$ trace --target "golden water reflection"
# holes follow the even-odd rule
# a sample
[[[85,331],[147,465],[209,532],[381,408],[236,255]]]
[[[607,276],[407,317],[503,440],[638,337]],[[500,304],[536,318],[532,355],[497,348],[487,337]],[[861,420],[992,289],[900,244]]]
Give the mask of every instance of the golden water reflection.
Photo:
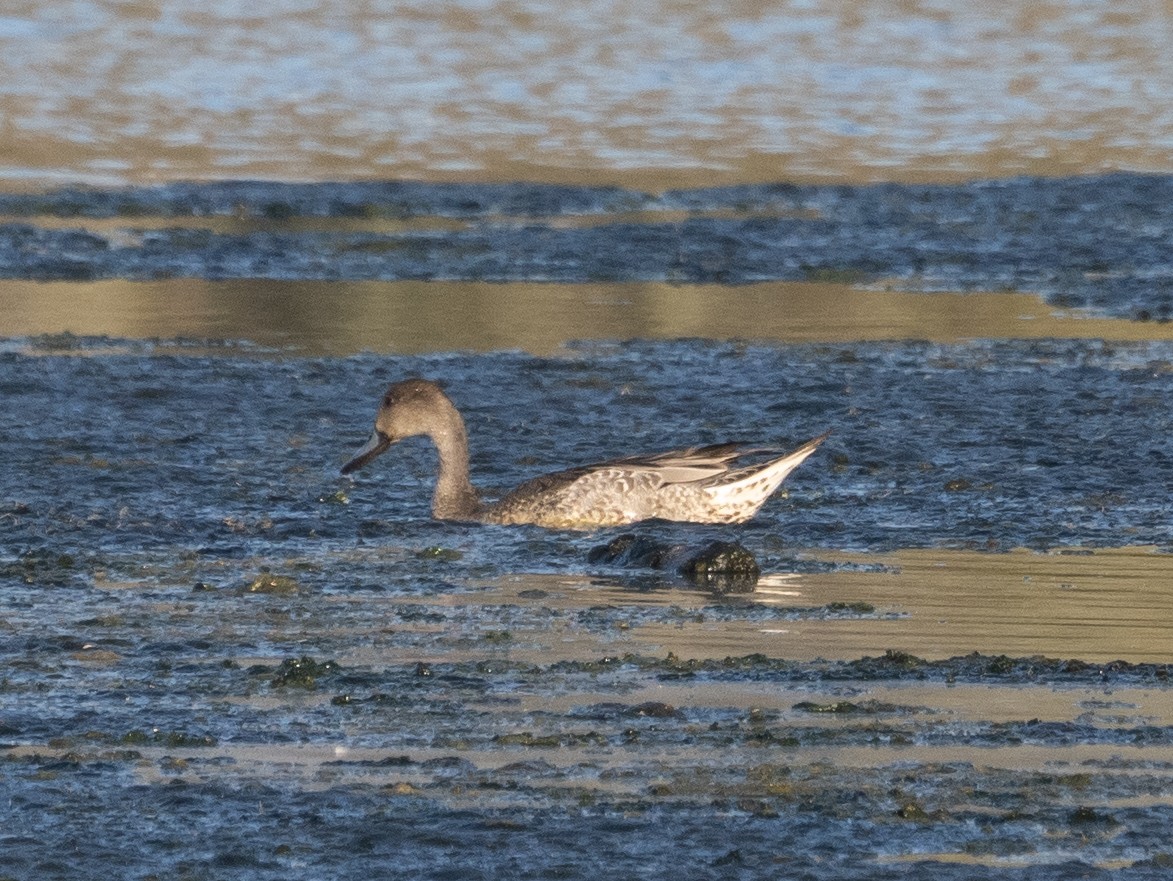
[[[628,654],[662,658],[671,653],[683,660],[713,660],[757,654],[793,661],[846,661],[898,651],[935,661],[977,652],[985,656],[1036,657],[1097,663],[1117,662],[1166,664],[1173,661],[1173,556],[1148,547],[1041,553],[1023,550],[1000,554],[935,549],[909,550],[879,555],[817,551],[807,557],[868,565],[868,570],[765,574],[753,593],[720,597],[682,585],[654,590],[628,588],[619,580],[582,574],[516,574],[475,584],[476,590],[394,599],[338,597],[339,602],[363,602],[377,622],[381,603],[453,607],[534,606],[566,612],[597,607],[628,610],[612,630],[561,626],[533,629],[517,626],[499,653],[515,661],[544,665],[566,660],[591,661]],[[420,661],[474,662],[483,657],[484,647],[439,623],[424,620],[403,626],[422,637],[403,648],[358,646],[338,660],[347,665],[398,664]],[[782,706],[790,698],[773,682],[763,694],[752,683],[740,686],[751,705]],[[875,612],[820,612],[831,604],[868,604]],[[778,616],[740,614],[737,605],[774,607]],[[991,696],[979,710],[987,718],[1000,716]],[[372,548],[347,553],[383,555],[387,549]],[[965,705],[938,697],[957,712]],[[643,614],[654,609],[672,610],[673,615]],[[1020,711],[1019,698],[1009,695],[1010,706]],[[1042,703],[1032,714],[1050,717]],[[239,658],[240,664],[263,662],[258,658]],[[729,701],[718,689],[712,700]],[[707,699],[697,693],[690,699],[704,703]]]
[[[947,342],[971,338],[1100,338],[1112,340],[1173,339],[1173,325],[1093,317],[1075,310],[1053,309],[1031,293],[914,293],[830,283],[777,282],[735,287],[654,283],[576,284],[453,282],[346,282],[215,281],[178,279],[152,282],[108,281],[89,283],[0,281],[0,338],[66,333],[127,338],[176,338],[247,340],[266,346],[289,347],[308,354],[346,354],[362,351],[410,354],[437,351],[521,350],[540,355],[559,353],[569,340],[697,337],[798,343],[917,339]]]
[[[1075,658],[1092,662],[1168,663],[1173,653],[1173,556],[1146,547],[1041,553],[1022,550],[1001,554],[940,550],[908,550],[881,556],[862,555],[857,560],[890,565],[893,573],[851,572],[804,575],[797,579],[797,595],[787,594],[782,603],[819,606],[834,602],[867,602],[881,611],[897,612],[901,616],[883,620],[854,619],[796,622],[777,635],[772,653],[782,656],[851,658],[893,649],[934,660],[969,653],[1023,657]]]

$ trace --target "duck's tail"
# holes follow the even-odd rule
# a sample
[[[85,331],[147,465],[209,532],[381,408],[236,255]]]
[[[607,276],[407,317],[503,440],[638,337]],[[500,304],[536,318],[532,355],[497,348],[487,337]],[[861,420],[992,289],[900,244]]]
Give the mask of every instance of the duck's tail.
[[[732,472],[726,479],[719,484],[706,489],[715,503],[727,509],[731,522],[740,522],[753,516],[780,484],[827,439],[831,432],[827,431],[781,457]]]

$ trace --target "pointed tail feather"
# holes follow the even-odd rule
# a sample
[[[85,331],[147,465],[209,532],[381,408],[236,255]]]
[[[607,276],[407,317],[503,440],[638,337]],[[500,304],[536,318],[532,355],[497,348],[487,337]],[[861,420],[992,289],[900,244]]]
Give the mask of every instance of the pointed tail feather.
[[[828,431],[810,440],[786,455],[763,466],[759,472],[762,476],[769,475],[772,485],[767,495],[787,477],[790,473],[816,450],[829,436],[832,432]]]
[[[832,432],[828,431],[810,440],[786,455],[763,464],[744,469],[732,475],[732,479],[707,489],[708,493],[718,502],[736,510],[739,519],[747,519],[754,514],[790,473],[794,470],[820,446]]]

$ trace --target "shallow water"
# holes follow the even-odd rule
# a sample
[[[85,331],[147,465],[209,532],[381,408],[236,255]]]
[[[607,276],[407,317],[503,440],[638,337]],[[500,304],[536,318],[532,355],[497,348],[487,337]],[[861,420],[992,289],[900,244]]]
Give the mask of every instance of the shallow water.
[[[782,346],[696,341],[577,345],[556,359],[520,354],[302,356],[247,347],[60,338],[27,340],[0,356],[9,429],[3,437],[3,682],[4,792],[16,815],[5,827],[3,870],[15,877],[73,877],[100,866],[223,877],[282,877],[302,871],[362,878],[390,860],[431,878],[457,873],[583,876],[628,865],[650,878],[687,850],[699,877],[774,871],[783,835],[787,867],[848,877],[949,877],[953,868],[1030,866],[1033,872],[1162,871],[1172,760],[1165,494],[1169,344],[1047,341]],[[721,435],[733,424],[785,444],[832,426],[835,435],[754,522],[738,529],[651,524],[640,531],[675,543],[734,537],[756,554],[767,574],[752,593],[715,597],[669,574],[587,564],[587,551],[612,535],[438,524],[427,516],[432,453],[406,442],[352,482],[335,471],[365,434],[383,382],[416,371],[444,379],[470,421],[478,481],[497,488],[571,461]],[[1112,492],[1070,475],[1077,458],[1083,475],[1112,474]],[[79,816],[102,844],[71,847]],[[1090,556],[1060,551],[1099,544]]]
[[[1159,5],[1038,3],[1022,8],[941,2],[751,5],[541,3],[203,5],[17,1],[0,13],[0,873],[3,878],[370,878],[395,873],[422,878],[1156,878],[1169,874],[1173,751],[1168,659],[1171,199],[1170,33]],[[589,549],[613,537],[432,523],[428,515],[432,454],[407,443],[350,482],[336,468],[366,435],[381,386],[415,371],[442,378],[470,419],[477,479],[493,492],[541,471],[608,455],[739,436],[783,445],[833,427],[834,435],[751,525],[735,529],[647,524],[642,535],[688,546],[738,539],[766,572],[752,593],[713,595],[668,572],[588,564]],[[180,183],[237,178],[361,184]],[[945,187],[861,183],[961,181]]]
[[[900,654],[842,661],[781,660],[819,645],[850,658],[861,645],[926,644],[938,628],[939,604],[893,601],[878,584],[900,580],[916,555],[884,557],[885,571],[861,573],[849,566],[769,581],[757,594],[720,599],[672,584],[625,586],[622,580],[571,574],[580,565],[564,558],[562,574],[463,578],[471,533],[462,533],[462,560],[383,540],[317,557],[316,572],[300,561],[264,561],[297,581],[287,594],[247,590],[263,561],[207,550],[188,560],[171,550],[117,572],[109,560],[91,585],[5,584],[4,715],[3,789],[12,812],[5,826],[2,865],[12,877],[88,877],[94,870],[274,879],[302,873],[362,878],[391,862],[424,877],[587,875],[605,867],[652,878],[689,854],[688,878],[726,877],[730,862],[752,877],[787,868],[837,877],[973,877],[950,866],[1029,867],[1032,877],[1092,876],[1124,866],[1138,878],[1163,873],[1173,748],[1168,665],[1101,664],[973,655],[935,663]],[[1051,605],[1035,609],[1039,648],[1072,645],[1048,632]],[[875,613],[812,605],[836,596],[873,598]],[[977,568],[978,555],[936,554],[938,564]],[[1025,569],[1045,572],[1046,558],[1007,556]],[[77,844],[77,822],[85,822],[95,843]],[[949,632],[942,654],[968,645]],[[952,590],[957,576],[946,573],[938,590]]]
[[[299,282],[430,281],[544,284],[528,292],[535,303],[556,292],[552,285],[639,285],[666,298],[665,286],[720,286],[692,326],[703,336],[723,337],[722,328],[705,324],[729,287],[800,281],[914,292],[1027,293],[1041,296],[1053,306],[1161,325],[1173,315],[1173,265],[1165,231],[1173,225],[1173,176],[1119,174],[1096,177],[975,182],[959,185],[800,186],[785,184],[729,186],[659,193],[593,186],[378,183],[275,185],[247,182],[104,190],[70,189],[0,199],[0,279],[54,281],[195,279]],[[767,317],[766,337],[786,339],[783,304],[773,304],[774,286],[756,304]],[[330,298],[343,320],[361,326],[371,307],[356,315],[342,286]],[[442,316],[400,316],[402,323],[425,328]],[[481,323],[480,315],[465,316],[451,304],[449,322]],[[409,287],[415,301],[452,289]],[[1007,330],[978,321],[973,333]],[[296,296],[281,305],[295,314],[302,312]],[[842,311],[833,294],[824,311]],[[918,336],[932,336],[937,328],[929,323]],[[972,305],[959,321],[981,311]]]
[[[257,178],[288,180],[396,178],[617,182],[654,189],[718,182],[809,179],[840,181],[1078,174],[1115,169],[1168,171],[1173,145],[1167,11],[1161,4],[1130,0],[1108,4],[1040,2],[986,8],[955,0],[722,4],[718,7],[662,0],[629,8],[594,0],[567,6],[543,0],[458,2],[439,5],[416,1],[338,6],[318,0],[289,0],[256,8],[225,0],[203,3],[102,4],[87,0],[13,0],[0,17],[0,113],[6,121],[0,176],[5,187],[85,182],[111,185],[190,179]]]
[[[1081,310],[1052,308],[1030,293],[923,293],[816,282],[775,282],[736,287],[655,283],[576,284],[433,282],[299,282],[295,281],[174,279],[154,282],[107,281],[91,283],[0,281],[0,306],[9,332],[20,337],[46,337],[35,346],[52,351],[54,337],[67,327],[74,335],[118,339],[190,340],[246,340],[266,349],[317,355],[342,355],[360,351],[393,354],[518,350],[537,355],[574,357],[573,340],[710,338],[797,343],[834,343],[921,338],[950,343],[976,338],[1061,338],[1136,341],[1173,339],[1173,323],[1156,324],[1108,319]],[[19,340],[8,345],[29,350],[28,344]]]
[[[875,343],[775,347],[701,341],[583,345],[570,357],[544,358],[515,353],[329,358],[220,356],[137,343],[102,355],[104,342],[84,356],[23,349],[2,356],[9,430],[2,440],[10,541],[24,544],[66,528],[66,541],[96,547],[143,541],[237,541],[316,537],[352,541],[357,530],[450,530],[427,523],[433,455],[423,442],[407,442],[352,483],[335,470],[366,437],[381,387],[395,377],[423,373],[445,383],[471,425],[474,473],[488,491],[509,487],[536,473],[622,453],[739,437],[785,447],[832,429],[815,466],[801,469],[788,484],[790,499],[777,499],[737,534],[772,551],[815,547],[868,550],[944,546],[1002,550],[1070,545],[1166,545],[1170,343],[1045,342]],[[523,533],[487,531],[493,542]]]
[[[0,635],[0,874],[10,877],[372,877],[392,866],[417,877],[705,877],[970,878],[1160,877],[1167,871],[1173,738],[1168,477],[1173,344],[1160,318],[1167,267],[1159,179],[1123,177],[986,186],[681,192],[635,208],[629,191],[421,188],[402,219],[311,208],[343,197],[336,190],[254,186],[56,194],[6,204],[6,280],[0,283]],[[442,380],[470,423],[475,480],[492,494],[543,471],[613,455],[737,437],[784,446],[832,428],[834,434],[751,523],[735,528],[646,523],[639,534],[673,545],[737,539],[765,572],[751,592],[714,594],[671,572],[589,563],[588,553],[623,530],[584,534],[438,523],[428,516],[434,455],[423,442],[404,442],[351,480],[336,470],[365,438],[383,385],[411,373]],[[733,203],[748,196],[788,217],[792,248],[824,255],[806,269],[770,264],[781,226],[754,226]],[[656,248],[608,251],[609,280],[583,279],[591,251],[643,225]],[[323,280],[323,267],[357,266],[353,235],[366,235],[372,281]],[[723,223],[735,254],[713,263],[704,238]],[[647,253],[673,254],[678,274],[647,280]],[[1063,228],[1069,250],[1042,270],[1047,231]],[[448,281],[403,280],[412,261],[426,261]],[[752,257],[775,273],[757,284],[720,283],[747,279]],[[1049,283],[1002,291],[1007,274]],[[871,244],[844,256],[839,245],[856,237]],[[424,251],[397,250],[423,234]],[[488,250],[467,251],[471,230]],[[1078,271],[1056,269],[1078,252]]]

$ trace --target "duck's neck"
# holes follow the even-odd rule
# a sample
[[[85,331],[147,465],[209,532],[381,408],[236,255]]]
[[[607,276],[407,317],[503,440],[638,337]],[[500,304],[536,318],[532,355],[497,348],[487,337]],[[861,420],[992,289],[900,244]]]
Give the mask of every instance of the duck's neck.
[[[439,454],[439,471],[433,499],[433,516],[438,519],[458,520],[465,519],[474,519],[481,509],[480,499],[469,478],[469,454],[466,430],[461,416],[453,409],[452,413],[453,419],[447,420],[446,424],[430,434]]]

